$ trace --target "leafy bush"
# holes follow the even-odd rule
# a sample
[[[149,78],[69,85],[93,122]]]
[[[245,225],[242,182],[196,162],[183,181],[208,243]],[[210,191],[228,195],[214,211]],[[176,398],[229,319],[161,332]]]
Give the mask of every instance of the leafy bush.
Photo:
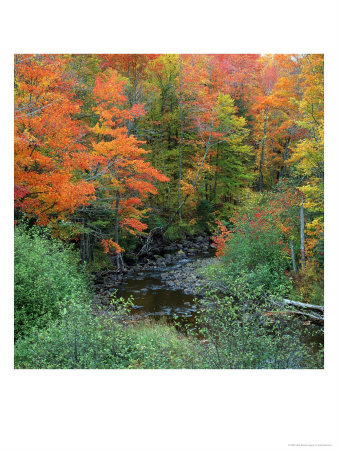
[[[171,225],[167,230],[165,234],[166,238],[167,238],[171,241],[176,241],[180,239],[182,237],[181,232],[178,226],[176,225]]]
[[[189,368],[305,368],[323,367],[322,352],[312,351],[309,345],[305,345],[298,324],[280,314],[261,300],[263,288],[261,284],[253,290],[254,282],[245,278],[240,271],[235,283],[228,286],[228,294],[221,298],[211,294],[199,306],[195,325],[187,330],[187,336],[181,334],[173,327],[162,321],[158,323],[147,321],[132,323],[127,320],[132,302],[112,297],[109,313],[94,313],[89,301],[90,297],[87,278],[78,266],[78,260],[71,249],[45,235],[36,227],[29,234],[22,228],[17,228],[15,244],[15,330],[16,334],[15,353],[15,368],[111,369],[124,368],[166,369]],[[267,278],[269,274],[257,265],[256,274],[262,271],[261,279]],[[219,276],[218,267],[214,267],[208,270]]]
[[[157,322],[148,320],[137,323],[134,327],[128,327],[128,331],[133,338],[135,347],[133,354],[133,361],[129,368],[160,369],[178,369],[183,368],[187,369],[202,368],[202,363],[199,357],[198,348],[201,345],[197,339],[192,340],[181,334],[174,327],[167,324],[164,320]]]
[[[17,226],[15,230],[15,288],[14,292],[15,298],[15,338],[21,337],[30,332],[31,328],[42,328],[60,316],[60,312],[64,302],[71,298],[76,298],[78,302],[89,297],[89,287],[88,280],[84,272],[79,269],[78,259],[73,250],[69,247],[45,234],[39,227],[33,227],[29,232],[22,226]]]
[[[61,318],[43,329],[32,329],[29,336],[17,340],[15,348],[15,368],[62,369],[177,369],[186,368],[190,369],[275,368],[321,368],[323,364],[322,351],[317,352],[304,342],[304,338],[298,330],[299,325],[290,320],[286,321],[278,311],[271,311],[271,305],[261,305],[260,311],[250,306],[252,298],[247,291],[239,291],[237,286],[235,296],[228,296],[221,299],[212,295],[208,301],[201,302],[195,325],[187,330],[187,336],[180,334],[175,328],[164,321],[156,322],[147,320],[134,323],[126,322],[130,304],[122,299],[111,299],[114,310],[107,314],[94,316],[90,306],[70,300],[63,310]]]
[[[283,294],[289,293],[292,286],[292,279],[286,275],[291,266],[290,248],[287,236],[291,234],[291,219],[284,210],[282,201],[278,197],[271,201],[272,196],[262,196],[250,201],[242,208],[240,212],[236,212],[231,220],[232,225],[228,228],[220,223],[218,234],[214,239],[217,249],[217,253],[221,258],[224,267],[219,266],[219,276],[228,284],[232,284],[239,278],[244,278],[249,285],[254,289],[261,287],[266,291]]]
[[[130,367],[151,368],[166,368],[193,367],[195,363],[192,357],[194,346],[173,328],[163,323],[154,325],[150,322],[140,325],[131,325],[124,321],[129,313],[130,301],[112,298],[109,314],[94,315],[90,300],[91,295],[88,281],[84,270],[80,268],[79,261],[72,249],[50,237],[38,227],[32,229],[28,232],[24,227],[16,227],[15,235],[15,368],[126,368]]]
[[[293,284],[294,288],[290,295],[290,299],[298,301],[308,302],[313,304],[322,305],[324,304],[324,273],[321,269],[317,261],[314,260],[307,262],[306,271],[302,271],[297,274],[293,274]]]
[[[128,311],[128,305],[115,300],[115,313],[105,316],[94,316],[90,306],[71,299],[63,309],[61,318],[42,330],[36,328],[25,338],[18,340],[15,347],[15,368],[34,368],[43,369],[52,368],[65,369],[124,368],[128,366],[130,358],[132,341],[126,332],[122,321]]]
[[[175,328],[163,322],[159,323],[148,321],[132,324],[125,323],[125,319],[129,312],[130,302],[122,299],[111,299],[115,310],[109,314],[94,316],[90,306],[71,300],[63,310],[61,319],[40,330],[36,328],[31,331],[30,335],[17,341],[15,348],[15,368],[60,369],[112,369],[135,368],[154,369],[193,368],[198,367],[198,355],[195,349],[196,345],[186,337],[179,334]]]
[[[223,298],[213,295],[206,301],[197,301],[200,308],[197,316],[195,329],[188,331],[191,336],[204,338],[205,345],[200,347],[200,358],[203,362],[204,367],[219,369],[266,369],[305,368],[323,368],[323,351],[321,347],[318,352],[315,346],[305,342],[309,337],[299,331],[299,322],[278,311],[272,309],[271,304],[260,301],[260,308],[255,307],[260,297],[260,292],[253,296],[251,287],[243,283],[233,288],[231,293]]]

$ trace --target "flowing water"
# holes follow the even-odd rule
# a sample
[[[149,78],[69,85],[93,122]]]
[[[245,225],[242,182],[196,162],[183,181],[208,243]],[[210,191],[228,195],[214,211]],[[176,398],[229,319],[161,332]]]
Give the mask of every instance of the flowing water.
[[[179,323],[183,326],[188,322],[193,322],[196,311],[196,306],[193,301],[196,296],[184,293],[184,290],[169,287],[161,277],[162,273],[170,270],[182,268],[182,272],[186,264],[198,259],[214,257],[214,251],[211,247],[208,251],[200,252],[193,256],[189,257],[185,257],[176,262],[166,265],[166,267],[146,268],[142,268],[139,272],[127,274],[119,288],[117,294],[120,297],[128,298],[132,296],[134,305],[132,312],[132,317],[136,319],[149,316],[155,319],[165,316],[168,322],[174,322]],[[300,321],[300,326],[302,327],[303,341],[309,344],[323,344],[323,329],[313,324],[310,325],[311,329],[316,332],[310,338],[306,330],[309,327],[303,327]]]
[[[214,255],[214,249],[208,251],[202,252],[190,257],[185,257],[176,262],[160,268],[142,269],[141,272],[128,274],[118,289],[117,296],[127,298],[132,296],[134,305],[133,309],[135,314],[158,317],[165,316],[170,322],[174,317],[183,320],[193,316],[196,311],[196,307],[193,301],[194,295],[187,294],[182,290],[167,286],[165,282],[161,277],[162,273],[168,271],[181,268],[183,271],[186,264],[198,259],[205,258],[209,258]]]

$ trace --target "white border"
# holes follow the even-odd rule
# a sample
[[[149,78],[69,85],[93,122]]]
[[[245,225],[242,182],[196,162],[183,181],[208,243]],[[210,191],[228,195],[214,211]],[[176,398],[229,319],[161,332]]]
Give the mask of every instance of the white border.
[[[2,262],[3,287],[0,340],[3,351],[1,357],[1,419],[0,450],[206,450],[287,449],[289,444],[331,444],[337,449],[337,352],[337,290],[335,283],[337,264],[337,205],[335,201],[337,172],[337,42],[337,3],[333,1],[294,0],[272,1],[205,2],[189,1],[104,1],[90,2],[74,0],[51,2],[32,0],[28,2],[18,1],[5,5],[2,28],[2,75],[1,135],[3,214],[1,222],[3,243]],[[326,353],[325,369],[309,371],[14,371],[12,356],[12,234],[12,129],[12,70],[13,54],[25,52],[68,53],[127,53],[132,52],[157,53],[325,53],[326,231],[326,327],[325,331]]]

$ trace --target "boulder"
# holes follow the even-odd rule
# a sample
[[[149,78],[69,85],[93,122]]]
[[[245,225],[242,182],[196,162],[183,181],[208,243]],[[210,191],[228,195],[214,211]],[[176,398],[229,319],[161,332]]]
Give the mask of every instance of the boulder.
[[[101,304],[107,306],[109,306],[111,302],[110,298],[108,297],[102,297],[101,300]]]

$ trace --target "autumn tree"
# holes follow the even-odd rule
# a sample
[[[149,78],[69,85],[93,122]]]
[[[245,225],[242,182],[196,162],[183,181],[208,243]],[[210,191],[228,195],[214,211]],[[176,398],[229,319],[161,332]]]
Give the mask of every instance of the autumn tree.
[[[319,241],[323,238],[324,226],[324,56],[320,54],[303,55],[301,63],[300,86],[302,90],[302,96],[297,103],[301,115],[296,124],[306,132],[291,148],[291,155],[287,163],[293,177],[303,195],[303,205],[309,219],[305,227],[308,239],[305,245],[310,260],[315,254]]]
[[[183,79],[182,88],[185,93],[185,108],[192,117],[191,124],[194,134],[189,141],[195,148],[195,153],[192,158],[193,164],[182,181],[182,190],[186,195],[183,201],[185,201],[196,192],[198,187],[207,202],[215,202],[218,198],[217,187],[222,188],[223,202],[233,201],[237,194],[236,187],[247,185],[250,155],[251,150],[245,141],[249,134],[245,119],[237,115],[237,109],[232,98],[225,92],[230,88],[224,82],[223,73],[217,59],[211,56],[202,56],[198,58],[194,55],[183,58]],[[234,183],[229,180],[231,176]]]
[[[254,139],[256,143],[257,153],[258,179],[257,187],[260,192],[264,186],[273,187],[279,179],[286,176],[287,168],[287,161],[290,156],[290,148],[305,132],[299,124],[300,115],[298,105],[302,92],[300,86],[300,58],[296,55],[282,55],[265,55],[261,60],[262,65],[259,84],[252,89],[255,94],[255,100],[251,108],[254,118],[253,122],[254,130]]]
[[[154,195],[158,191],[152,183],[156,180],[162,182],[170,180],[153,167],[145,159],[146,151],[140,147],[141,142],[128,132],[126,123],[144,114],[143,105],[135,104],[130,108],[126,108],[127,97],[124,93],[124,88],[126,84],[126,80],[118,76],[116,71],[109,69],[97,77],[94,89],[96,104],[94,111],[98,118],[98,122],[91,130],[94,135],[92,142],[93,156],[97,163],[93,177],[98,179],[99,189],[104,190],[106,197],[114,210],[115,220],[115,229],[114,238],[103,241],[107,251],[110,247],[115,247],[117,265],[118,269],[123,269],[122,249],[118,242],[121,229],[133,234],[142,233],[147,227],[141,220],[147,211],[144,209],[143,202],[150,194]]]
[[[14,140],[15,190],[14,194],[16,211],[21,211],[37,220],[39,224],[46,225],[64,219],[71,214],[81,205],[86,205],[94,196],[94,185],[82,179],[82,174],[91,167],[83,140],[86,130],[79,121],[74,119],[74,115],[79,112],[80,102],[75,98],[74,81],[66,69],[68,58],[62,55],[15,55],[15,93]]]

